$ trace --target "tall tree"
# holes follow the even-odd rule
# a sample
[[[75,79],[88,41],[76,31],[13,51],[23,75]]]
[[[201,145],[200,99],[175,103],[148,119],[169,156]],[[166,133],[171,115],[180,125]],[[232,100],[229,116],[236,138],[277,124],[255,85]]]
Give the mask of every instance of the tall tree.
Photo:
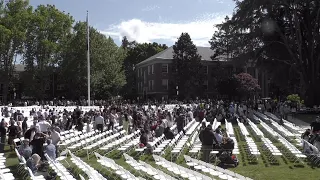
[[[60,64],[62,60],[61,53],[64,48],[65,43],[68,39],[69,35],[71,31],[73,20],[70,15],[60,11],[53,5],[40,5],[35,10],[31,19],[31,23],[29,25],[27,29],[27,39],[25,45],[25,49],[24,60],[28,71],[32,77],[32,83],[31,88],[32,92],[37,92],[39,98],[43,99],[44,97],[46,86],[52,87],[49,89],[54,89],[54,82],[50,83],[49,79],[50,80],[53,75],[55,68]]]
[[[320,47],[319,43],[320,37],[319,30],[320,32],[320,2],[317,0],[295,1],[281,0],[264,0],[260,1],[250,0],[236,0],[236,7],[231,22],[233,27],[232,33],[238,34],[243,39],[241,43],[236,41],[232,43],[240,43],[237,45],[243,49],[239,56],[252,53],[251,60],[258,59],[265,61],[272,61],[287,65],[291,69],[295,71],[299,76],[304,88],[301,89],[301,93],[305,95],[307,105],[320,104],[320,96],[318,92],[320,91]]]
[[[90,26],[90,50],[91,72],[91,79],[92,94],[93,98],[105,99],[113,95],[118,95],[118,90],[125,84],[125,80],[123,68],[123,60],[125,57],[125,53],[123,49],[118,47],[110,37],[108,38],[104,35],[100,33],[95,29]],[[74,99],[77,99],[81,97],[86,97],[87,93],[87,60],[86,51],[87,47],[86,40],[87,26],[85,22],[77,22],[74,27],[74,33],[70,36],[69,41],[63,53],[63,60],[61,64],[61,70],[64,77],[68,77],[64,81],[68,86],[67,96]]]
[[[175,86],[179,87],[178,88],[179,93],[178,95],[180,99],[185,98],[194,97],[201,94],[202,90],[204,77],[203,74],[203,67],[201,63],[201,57],[197,51],[197,47],[193,43],[188,33],[182,33],[173,47],[173,61],[172,65],[174,76],[173,74]]]
[[[4,103],[7,103],[8,94],[10,88],[14,88],[9,86],[12,79],[12,73],[14,69],[15,59],[14,57],[22,53],[23,48],[23,44],[25,40],[26,36],[26,30],[28,26],[31,12],[32,12],[32,8],[29,5],[29,1],[23,0],[12,0],[4,3],[4,0],[0,0],[0,64],[1,76],[4,80],[3,87],[3,91]]]

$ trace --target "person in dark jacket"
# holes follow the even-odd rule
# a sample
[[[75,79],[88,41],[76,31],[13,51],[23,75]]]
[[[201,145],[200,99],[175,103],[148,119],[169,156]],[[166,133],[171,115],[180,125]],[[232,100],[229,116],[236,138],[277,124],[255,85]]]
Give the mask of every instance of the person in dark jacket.
[[[165,134],[166,139],[173,139],[174,138],[174,134],[170,129],[168,126],[164,131],[164,136]]]
[[[212,151],[215,139],[214,132],[211,125],[210,124],[200,132],[199,136],[200,140],[202,143],[202,150],[203,154],[202,158],[205,162],[209,163],[210,159],[210,152]]]
[[[184,129],[186,117],[185,118],[184,114],[181,113],[177,118],[176,120],[177,128],[178,132],[180,133],[182,130],[185,135],[185,133]]]

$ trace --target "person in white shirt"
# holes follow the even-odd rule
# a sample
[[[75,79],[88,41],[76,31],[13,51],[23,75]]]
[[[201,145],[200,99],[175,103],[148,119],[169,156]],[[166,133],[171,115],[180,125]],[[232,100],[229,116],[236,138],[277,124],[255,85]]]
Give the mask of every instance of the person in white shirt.
[[[61,137],[59,133],[59,132],[56,131],[54,127],[51,127],[50,129],[51,133],[51,137],[52,143],[55,147],[56,153],[55,153],[58,158],[58,145],[61,139]]]
[[[223,139],[223,136],[221,135],[221,131],[217,129],[214,134],[216,139],[219,144],[221,144]]]
[[[111,130],[109,129],[113,130],[114,126],[115,122],[116,124],[117,114],[116,115],[115,110],[111,110],[110,117],[110,121],[108,126],[108,130]]]
[[[103,132],[105,121],[103,117],[102,118],[101,113],[98,113],[96,117],[95,118],[95,123],[96,129],[101,130],[99,131]]]

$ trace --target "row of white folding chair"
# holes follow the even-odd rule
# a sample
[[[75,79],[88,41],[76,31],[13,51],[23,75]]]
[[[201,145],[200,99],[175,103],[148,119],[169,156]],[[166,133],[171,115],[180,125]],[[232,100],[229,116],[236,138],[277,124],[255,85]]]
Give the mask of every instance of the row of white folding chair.
[[[72,145],[73,146],[71,146],[67,148],[73,150],[75,149],[82,148],[80,147],[85,147],[89,146],[95,142],[101,140],[99,139],[104,139],[104,138],[109,136],[113,133],[112,132],[110,129],[109,131],[101,132],[103,133],[99,132],[98,133],[93,135],[93,136],[80,135],[80,139],[77,143]]]
[[[111,135],[111,136],[106,138],[99,141],[94,144],[96,146],[100,145],[104,144],[102,145],[106,144],[106,145],[99,148],[101,150],[106,150],[106,151],[110,149],[110,148],[114,146],[114,145],[113,141],[114,142],[121,139],[124,135],[126,131],[124,130],[123,130],[119,132],[114,134],[115,135]],[[112,146],[109,145],[111,144]],[[86,147],[85,149],[87,149]]]
[[[162,167],[167,169],[168,171],[173,173],[183,178],[185,178],[191,180],[212,180],[213,178],[207,176],[197,172],[183,167],[175,163],[168,161],[160,156],[154,155],[153,156],[156,162],[156,164],[162,166]]]
[[[171,141],[170,139],[167,139],[162,141],[158,144],[160,145],[157,145],[153,151],[153,153],[157,154],[161,154],[163,151],[164,153],[164,151]],[[170,128],[172,132],[173,131],[176,129],[176,125],[175,125]]]
[[[176,179],[160,170],[155,168],[148,164],[140,160],[139,159],[139,163],[146,167],[147,168],[148,168],[157,173],[157,175],[153,176],[154,179],[161,180],[176,180]]]
[[[46,153],[45,156],[51,169],[55,171],[55,172],[59,177],[60,180],[76,180],[64,166],[57,161],[52,160]]]
[[[117,149],[120,151],[124,151],[124,152],[129,150],[131,148],[136,145],[140,142],[140,137],[139,136],[137,137],[131,141],[126,144],[123,145],[119,148]]]
[[[194,132],[196,128],[197,128],[200,123],[198,122],[194,122],[186,132],[187,137],[188,136],[191,136]]]
[[[306,155],[305,155],[298,149],[284,138],[283,137],[279,137],[279,141],[293,154],[298,158],[306,158]]]
[[[61,146],[67,146],[77,143],[82,140],[85,139],[89,138],[93,136],[97,133],[99,133],[99,131],[92,131],[88,133],[84,133],[81,131],[75,131],[73,136],[72,137],[65,140],[60,143]]]
[[[242,135],[247,136],[249,136],[249,133],[246,128],[244,124],[242,123],[237,119],[238,124],[240,128],[240,130],[242,134]]]
[[[179,155],[184,148],[189,139],[189,136],[186,135],[182,137],[173,148],[172,152],[171,150],[171,154],[174,153],[172,154],[176,154],[178,153]],[[194,127],[193,125],[190,129],[192,130],[191,134],[194,134],[195,130],[200,126],[200,123],[198,122],[196,122]]]
[[[236,155],[240,154],[239,147],[238,143],[235,137],[229,137],[233,140],[234,144],[234,148],[232,152],[232,153]]]
[[[250,120],[248,117],[247,120],[249,123],[249,124],[253,130],[256,134],[257,135],[261,137],[264,137],[264,133],[258,128],[256,124],[255,124],[251,121]]]
[[[220,179],[227,179],[233,180],[236,179],[232,176],[228,174],[221,168],[217,166],[212,165],[208,165],[210,164],[204,162],[197,159],[194,159],[188,156],[184,155],[185,161],[186,161],[186,165],[195,169],[195,170],[203,172],[211,175],[212,176],[218,177]]]
[[[306,158],[306,155],[305,155],[298,149],[283,137],[278,133],[274,131],[273,132],[273,133],[277,138],[278,136],[278,139],[288,150],[298,158]],[[273,130],[272,128],[269,127],[266,123],[262,122],[261,121],[262,126],[266,129]]]
[[[13,175],[10,171],[10,169],[6,168],[5,162],[6,164],[6,158],[4,157],[4,153],[0,153],[0,179],[3,178],[1,179],[8,180],[14,180],[14,176]]]
[[[136,160],[125,153],[124,152],[124,156],[127,164],[128,164],[137,171],[140,171],[147,174],[155,179],[162,180],[172,179],[173,178],[169,176],[164,173],[162,173],[149,166],[146,166],[145,163],[141,163],[137,161]]]
[[[227,169],[220,168],[219,166],[216,166],[197,159],[192,158],[186,155],[184,155],[185,160],[187,165],[190,167],[194,167],[195,169],[203,171],[203,172],[211,174],[212,176],[216,176],[220,178],[218,179],[226,179],[230,180],[232,179],[247,180],[251,180],[251,178],[246,177],[234,172]]]
[[[106,151],[111,150],[115,148],[124,143],[129,142],[138,136],[139,136],[139,134],[140,130],[138,130],[133,133],[128,135],[126,135],[122,137],[117,139],[118,140],[112,141],[113,142],[107,144],[107,145],[101,148],[99,148]],[[125,130],[124,130],[120,132],[120,134],[124,134],[125,132]]]
[[[260,155],[260,153],[256,144],[252,138],[250,137],[245,137],[246,142],[248,146],[250,154],[255,155]]]
[[[188,128],[189,130],[191,126],[196,122],[195,119],[193,119],[188,123],[187,124],[184,128],[184,130],[186,131],[186,135],[188,131]]]
[[[82,134],[84,134],[84,131],[82,131],[70,130],[69,133],[65,134],[64,135],[60,137],[62,143],[71,139]],[[95,133],[95,131],[92,131],[92,133]]]
[[[276,121],[271,120],[273,126],[275,126],[281,133],[283,135],[287,137],[294,137],[295,135],[286,129],[282,126],[275,122]]]
[[[226,128],[226,132],[229,138],[230,137],[234,137],[235,135],[234,136],[234,131],[233,126],[231,122],[229,122],[225,119]]]
[[[132,174],[121,166],[115,163],[115,161],[106,157],[102,156],[99,154],[95,152],[95,155],[97,159],[97,163],[98,162],[103,166],[114,172],[123,179],[128,180],[137,180],[140,178],[137,178]]]
[[[198,126],[197,129],[196,133],[194,135],[194,139],[192,143],[191,142],[191,147],[189,151],[189,153],[194,154],[196,154],[201,150],[202,144],[199,138],[200,130],[201,126]]]
[[[268,138],[261,138],[261,139],[264,143],[264,144],[272,154],[273,155],[277,156],[281,156],[282,154],[278,148],[273,144],[272,143]]]
[[[260,125],[269,133],[273,136],[276,137],[278,137],[278,133],[276,132],[264,122],[260,120]]]
[[[106,178],[105,178],[98,172],[93,168],[83,161],[78,157],[77,157],[69,151],[69,152],[71,156],[71,161],[80,169],[84,172],[86,173],[89,178],[89,179],[96,180],[106,180]]]

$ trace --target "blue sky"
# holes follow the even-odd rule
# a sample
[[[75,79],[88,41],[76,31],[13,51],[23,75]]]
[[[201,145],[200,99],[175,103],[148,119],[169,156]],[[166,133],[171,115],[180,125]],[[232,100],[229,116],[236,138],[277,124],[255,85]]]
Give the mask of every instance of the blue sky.
[[[100,32],[110,36],[119,44],[123,36],[127,36],[129,40],[135,40],[139,42],[153,42],[164,43],[170,46],[173,44],[182,32],[188,32],[195,43],[200,46],[208,46],[208,41],[214,32],[214,24],[221,23],[226,15],[231,15],[234,5],[233,0],[163,0],[159,1],[153,0],[30,0],[31,5],[36,7],[40,4],[52,4],[61,10],[71,14],[76,21],[85,21],[87,9],[89,12],[89,24],[100,31]]]

